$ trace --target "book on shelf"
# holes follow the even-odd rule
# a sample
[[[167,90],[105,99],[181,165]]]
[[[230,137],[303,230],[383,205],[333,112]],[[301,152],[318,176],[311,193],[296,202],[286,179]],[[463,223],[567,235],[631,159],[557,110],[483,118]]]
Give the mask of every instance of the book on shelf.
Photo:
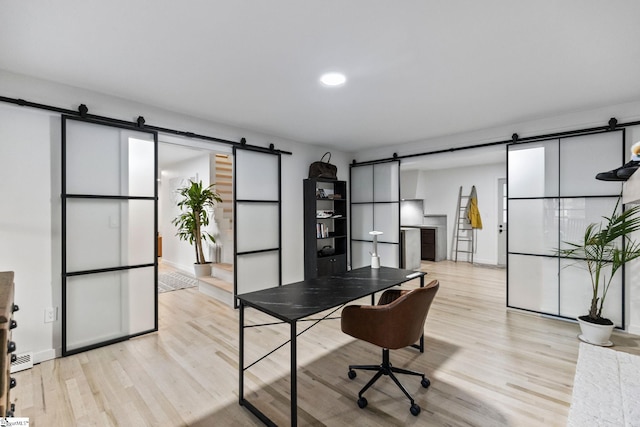
[[[316,237],[319,238],[326,238],[330,237],[330,232],[328,226],[322,223],[317,223],[316,226]]]

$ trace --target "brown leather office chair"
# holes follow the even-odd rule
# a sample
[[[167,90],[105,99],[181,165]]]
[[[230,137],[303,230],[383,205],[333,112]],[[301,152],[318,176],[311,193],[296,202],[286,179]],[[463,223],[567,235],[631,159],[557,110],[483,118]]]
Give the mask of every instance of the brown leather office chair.
[[[393,367],[389,360],[389,350],[402,348],[414,344],[423,334],[425,321],[432,302],[439,287],[438,281],[434,280],[424,287],[411,290],[403,290],[395,289],[385,291],[376,306],[369,306],[349,305],[342,310],[341,325],[343,332],[356,338],[366,341],[382,348],[382,363],[378,365],[350,365],[348,375],[350,379],[354,379],[356,375],[355,369],[378,371],[373,377],[360,391],[357,403],[360,408],[366,407],[368,402],[362,394],[383,375],[388,375],[411,401],[410,411],[414,416],[419,414],[420,408],[402,384],[398,380],[394,373],[422,376],[421,385],[425,388],[429,387],[431,381],[422,373]]]

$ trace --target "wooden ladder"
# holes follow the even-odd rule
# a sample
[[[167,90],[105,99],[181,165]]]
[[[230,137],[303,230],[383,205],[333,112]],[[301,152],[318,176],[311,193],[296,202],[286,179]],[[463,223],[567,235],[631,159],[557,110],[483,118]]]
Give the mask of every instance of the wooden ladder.
[[[470,263],[473,264],[474,248],[474,231],[467,216],[467,210],[469,203],[470,196],[463,196],[463,187],[460,185],[457,202],[456,215],[456,220],[454,223],[454,234],[453,257],[455,262],[458,262],[458,253],[470,254]],[[464,243],[463,244],[461,249],[460,242]]]

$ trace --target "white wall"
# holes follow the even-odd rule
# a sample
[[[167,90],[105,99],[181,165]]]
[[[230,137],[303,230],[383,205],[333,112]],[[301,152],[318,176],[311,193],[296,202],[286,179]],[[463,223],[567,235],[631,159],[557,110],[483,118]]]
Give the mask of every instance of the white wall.
[[[508,124],[503,126],[450,135],[446,135],[425,140],[361,150],[354,155],[358,162],[392,158],[394,152],[400,156],[474,145],[502,141],[510,141],[514,132],[521,138],[546,134],[608,125],[609,118],[614,117],[621,123],[636,121],[640,120],[640,101],[628,103],[608,106],[596,109],[581,111],[524,122]],[[458,151],[450,154],[457,157],[464,156],[467,151]],[[413,159],[403,159],[404,163]]]
[[[479,208],[484,228],[476,231],[476,251],[473,262],[496,265],[498,252],[497,240],[498,200],[498,179],[506,177],[506,163],[495,164],[458,168],[424,171],[420,171],[416,191],[416,198],[424,200],[425,214],[447,214],[447,256],[450,260],[454,224],[456,220],[456,210],[459,187],[463,186],[463,195],[468,196],[472,185],[476,186]],[[460,254],[458,260],[467,260],[467,254]],[[466,247],[460,245],[461,249]]]
[[[400,179],[400,195],[401,199],[413,199],[418,198],[416,195],[420,172],[419,170],[401,170]]]
[[[22,308],[15,316],[20,326],[13,332],[19,353],[33,351],[35,363],[54,357],[55,351],[60,352],[60,321],[44,324],[44,308],[49,307],[61,307],[60,268],[60,115],[29,108],[0,103],[0,174],[3,184],[0,189],[0,271],[14,270],[16,274],[16,301]],[[81,103],[88,105],[89,113],[133,121],[139,116],[144,116],[148,124],[214,136],[235,141],[245,136],[249,144],[266,147],[272,142],[279,149],[293,152],[282,157],[282,229],[283,283],[302,280],[304,276],[303,247],[303,199],[302,180],[307,177],[309,163],[320,159],[326,149],[201,120],[115,97],[6,72],[0,70],[0,95],[76,110]],[[338,166],[338,177],[345,180],[348,176],[348,164],[351,158],[344,153],[333,151],[332,162]]]
[[[21,307],[15,316],[18,326],[13,332],[14,340],[17,344],[17,352],[34,351],[34,360],[53,358],[54,336],[60,341],[59,328],[54,329],[58,323],[44,323],[44,310],[48,307],[59,306],[61,288],[60,283],[60,181],[59,166],[53,165],[60,162],[60,116],[36,111],[27,112],[4,104],[0,104],[0,212],[0,271],[15,271],[15,302]]]
[[[286,150],[288,149],[294,153],[292,156],[282,156],[282,223],[283,227],[282,234],[283,283],[289,283],[304,279],[303,212],[303,196],[302,179],[307,178],[309,166],[313,161],[319,161],[327,148],[315,146],[304,146],[300,144],[285,143],[278,147]],[[336,165],[338,169],[337,180],[348,180],[349,174],[349,165],[350,157],[343,153],[332,151],[331,163]]]

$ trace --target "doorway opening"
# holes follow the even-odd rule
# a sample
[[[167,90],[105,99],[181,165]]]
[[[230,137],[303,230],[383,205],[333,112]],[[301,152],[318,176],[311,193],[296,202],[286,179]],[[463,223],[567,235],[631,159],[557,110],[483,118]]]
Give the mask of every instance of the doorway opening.
[[[503,145],[470,149],[456,152],[427,155],[413,158],[401,159],[401,199],[422,206],[422,218],[418,219],[420,225],[436,230],[436,238],[432,238],[436,245],[445,247],[436,247],[434,251],[446,254],[438,259],[454,259],[453,254],[454,227],[459,215],[457,208],[458,196],[462,186],[464,195],[468,195],[473,185],[476,189],[479,210],[482,220],[482,229],[478,229],[475,238],[473,259],[475,264],[504,267],[505,263],[500,261],[500,237],[506,236],[506,232],[500,233],[500,224],[498,208],[502,186],[498,181],[506,176],[506,151]],[[416,225],[402,223],[401,226]],[[407,217],[401,211],[401,218]]]
[[[234,267],[233,263],[234,247],[233,198],[233,157],[230,147],[192,139],[161,135],[159,139],[158,156],[158,244],[159,288],[161,280],[166,278],[169,286],[175,281],[177,288],[197,286],[198,290],[229,305],[233,305]],[[180,198],[177,191],[191,181],[202,181],[204,187],[214,183],[214,191],[218,193],[223,201],[215,205],[214,209],[209,212],[210,223],[206,230],[216,241],[205,243],[204,252],[206,261],[211,262],[211,273],[202,277],[194,278],[194,270],[195,256],[193,247],[187,242],[179,239],[176,235],[176,227],[171,221],[181,213],[177,205]]]

